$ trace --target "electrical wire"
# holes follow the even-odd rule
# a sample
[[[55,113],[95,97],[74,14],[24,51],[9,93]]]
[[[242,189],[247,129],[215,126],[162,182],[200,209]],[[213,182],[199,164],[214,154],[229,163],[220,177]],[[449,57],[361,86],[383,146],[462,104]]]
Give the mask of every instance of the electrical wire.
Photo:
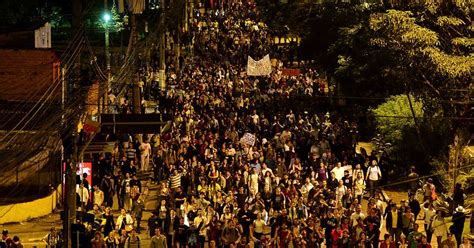
[[[12,130],[3,137],[0,140],[0,144],[1,142],[2,144],[12,131],[16,131],[19,126],[23,123],[22,127],[18,130],[22,131],[28,124],[38,113],[41,109],[42,108],[43,108],[47,101],[49,101],[53,94],[59,86],[60,85],[62,80],[61,79],[57,79],[55,83],[51,84],[51,85],[46,91],[40,99],[22,119],[15,126]],[[72,65],[73,64],[69,62],[71,62],[75,60],[79,53],[82,48],[82,46],[77,46],[77,47],[70,59],[70,61],[67,61],[66,64],[67,66],[69,63],[69,67],[66,67],[66,72]],[[6,142],[5,146],[9,146],[7,145],[17,136],[18,132],[14,132],[16,133]],[[27,120],[25,118],[29,116],[31,117]],[[35,112],[31,115],[32,111],[35,110]],[[44,100],[42,98],[46,97]],[[39,105],[38,109],[36,107]]]
[[[32,108],[31,105],[31,99],[36,99],[37,97],[41,92],[39,91],[31,91],[31,94],[26,97],[23,103],[23,105],[17,105],[13,111],[18,113],[19,109],[24,109],[29,108],[29,112],[27,113],[30,113],[37,104],[35,104]],[[67,49],[66,47],[66,52],[60,57],[66,61],[67,61],[68,56],[70,56],[70,51],[71,47],[78,42],[82,42],[78,38],[82,36],[81,31],[76,33],[76,35],[73,39],[68,45]],[[54,81],[46,90],[40,98],[36,103],[39,103],[41,100],[47,93],[50,88],[54,86]],[[7,121],[2,120],[2,127],[6,126],[15,116],[11,115]],[[48,83],[50,79],[51,78],[46,78],[41,81],[43,85],[43,83]],[[60,79],[58,77],[56,81],[57,83]],[[65,66],[69,66],[68,63],[65,63]],[[25,117],[29,114],[27,114],[23,117]],[[17,123],[17,125],[15,127],[19,125]],[[14,127],[13,130],[15,129]]]

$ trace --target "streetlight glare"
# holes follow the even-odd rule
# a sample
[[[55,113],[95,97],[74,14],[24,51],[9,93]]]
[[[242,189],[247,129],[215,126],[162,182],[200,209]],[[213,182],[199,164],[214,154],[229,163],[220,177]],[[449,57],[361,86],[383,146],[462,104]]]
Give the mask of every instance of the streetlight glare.
[[[111,17],[109,13],[105,13],[103,16],[104,21],[107,22],[111,19]]]

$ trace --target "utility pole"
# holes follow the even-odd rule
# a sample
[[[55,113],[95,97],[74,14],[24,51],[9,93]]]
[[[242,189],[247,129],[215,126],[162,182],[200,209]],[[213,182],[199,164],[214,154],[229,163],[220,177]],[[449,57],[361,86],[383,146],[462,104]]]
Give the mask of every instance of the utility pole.
[[[175,53],[175,69],[179,71],[180,66],[179,61],[181,46],[180,34],[181,32],[181,24],[179,21],[178,26],[178,27],[176,31],[176,36]]]
[[[133,95],[133,113],[136,114],[141,114],[139,113],[145,114],[141,112],[142,108],[141,107],[141,81],[139,77],[135,75],[134,80],[132,93]]]
[[[166,5],[166,1],[164,0],[160,0],[161,13],[160,16],[160,25],[159,25],[161,29],[160,32],[160,59],[159,74],[160,88],[163,92],[166,88],[166,76],[165,72],[166,66],[165,62],[166,38],[165,39],[166,33],[165,21]]]
[[[141,113],[141,105],[140,84],[140,78],[136,74],[133,78],[132,100],[133,106],[133,114],[137,114]],[[129,45],[130,51],[133,46],[135,46],[138,40],[137,25],[137,21],[136,14],[132,12],[131,17],[131,36],[129,40],[130,44]]]
[[[65,208],[63,221],[67,228],[65,232],[64,240],[67,248],[71,248],[73,240],[72,239],[72,225],[75,223],[76,215],[76,166],[78,161],[77,157],[78,149],[77,143],[78,139],[78,135],[75,129],[73,132],[73,153],[70,158],[66,160],[65,165],[66,168],[65,189],[67,193],[66,202],[66,208]]]
[[[100,113],[101,112],[105,112],[106,101],[108,94],[108,92],[111,87],[111,64],[110,43],[110,37],[109,22],[112,18],[110,12],[109,14],[108,1],[104,0],[104,12],[105,30],[104,35],[105,33],[105,53],[106,65],[107,81],[104,87],[99,87],[99,107],[98,112]],[[100,109],[100,103],[102,97],[102,111]],[[103,91],[103,94],[100,94],[101,90]]]
[[[183,0],[185,1],[184,12],[184,32],[187,32],[188,30],[189,15],[188,10],[188,1],[190,0]]]
[[[109,31],[108,22],[106,22],[105,33],[105,45],[106,61],[107,79],[107,83],[110,84],[111,74],[111,64],[110,59],[111,61],[110,54],[110,46],[109,35]]]
[[[74,146],[72,154],[67,154],[62,162],[61,167],[65,166],[65,190],[63,200],[64,198],[63,206],[64,204],[63,219],[63,233],[64,247],[68,248],[72,248],[72,226],[75,222],[76,212],[76,179],[75,177],[76,173],[77,151],[77,136],[74,124],[72,128],[73,132],[73,144]],[[79,30],[83,27],[82,16],[82,0],[73,0],[72,7],[73,17],[72,26],[72,30]],[[66,100],[66,84],[63,70],[63,92],[62,105],[65,106]],[[81,63],[80,53],[75,61],[74,70],[80,71]],[[69,141],[62,144],[71,145]],[[64,125],[66,132],[69,128]],[[69,147],[68,151],[72,151]],[[63,112],[65,110],[63,106]]]

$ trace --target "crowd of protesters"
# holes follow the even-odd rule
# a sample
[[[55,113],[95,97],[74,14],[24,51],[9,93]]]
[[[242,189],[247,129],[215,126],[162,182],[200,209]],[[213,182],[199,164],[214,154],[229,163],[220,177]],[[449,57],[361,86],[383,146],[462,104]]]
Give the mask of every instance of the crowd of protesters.
[[[357,152],[358,124],[349,118],[336,113],[330,113],[306,100],[328,95],[328,87],[315,70],[308,69],[297,75],[286,75],[277,69],[269,76],[254,78],[243,73],[247,55],[259,57],[271,52],[267,27],[258,21],[254,3],[234,2],[228,6],[199,15],[192,30],[190,39],[196,59],[180,68],[168,67],[167,72],[168,91],[156,94],[160,111],[172,113],[173,119],[166,127],[154,134],[126,134],[119,136],[117,144],[112,153],[99,156],[95,162],[94,187],[90,187],[85,174],[78,179],[78,202],[82,215],[78,224],[79,233],[95,247],[140,247],[139,233],[143,231],[142,217],[150,184],[159,184],[158,204],[147,224],[147,234],[152,238],[150,247],[403,247],[429,247],[435,241],[439,247],[471,247],[461,237],[465,216],[461,203],[456,209],[451,228],[442,213],[432,208],[436,191],[431,180],[426,183],[426,202],[421,204],[415,196],[399,203],[386,202],[380,190],[381,181],[385,176],[375,153]],[[145,183],[137,178],[137,172],[151,173],[152,177]],[[115,217],[111,212],[115,196],[121,213]],[[424,213],[424,232],[416,221],[422,209]],[[80,246],[87,246],[89,242],[81,242]],[[418,177],[413,169],[411,176]]]
[[[203,59],[210,59],[215,62],[231,61],[235,64],[243,64],[247,61],[247,56],[258,57],[262,57],[270,52],[270,46],[272,38],[269,33],[267,27],[263,22],[259,22],[256,15],[256,7],[253,3],[241,2],[236,2],[229,5],[225,8],[213,10],[197,16],[194,20],[192,28],[193,39],[195,50],[195,55]]]

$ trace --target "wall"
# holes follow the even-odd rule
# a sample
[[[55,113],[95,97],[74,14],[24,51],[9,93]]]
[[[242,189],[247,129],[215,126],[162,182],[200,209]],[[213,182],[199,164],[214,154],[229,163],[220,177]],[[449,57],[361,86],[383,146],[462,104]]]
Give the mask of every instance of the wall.
[[[0,49],[0,99],[8,101],[25,101],[34,102],[46,99],[46,97],[42,98],[54,81],[59,79],[60,73],[59,62],[59,58],[53,50],[45,49],[28,49],[30,50],[20,49],[16,50],[12,49]],[[54,91],[49,100],[61,100],[61,86],[53,88]]]
[[[50,214],[56,208],[57,204],[60,200],[62,192],[62,188],[61,185],[48,196],[33,201],[21,203],[0,206],[0,224],[20,222],[35,218],[38,218]]]

